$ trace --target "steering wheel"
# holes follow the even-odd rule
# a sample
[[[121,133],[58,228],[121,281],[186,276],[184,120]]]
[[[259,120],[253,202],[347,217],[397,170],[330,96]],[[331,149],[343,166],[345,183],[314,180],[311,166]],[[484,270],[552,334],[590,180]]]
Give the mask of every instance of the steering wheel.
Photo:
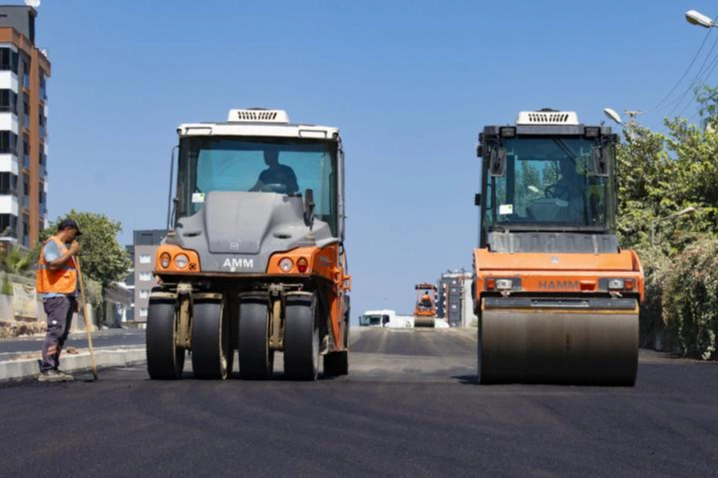
[[[259,191],[264,192],[270,192],[286,194],[288,189],[286,185],[281,183],[272,183],[266,184],[261,185]]]
[[[566,186],[557,184],[553,184],[546,187],[544,191],[546,198],[553,198],[568,199],[570,196],[570,192]]]

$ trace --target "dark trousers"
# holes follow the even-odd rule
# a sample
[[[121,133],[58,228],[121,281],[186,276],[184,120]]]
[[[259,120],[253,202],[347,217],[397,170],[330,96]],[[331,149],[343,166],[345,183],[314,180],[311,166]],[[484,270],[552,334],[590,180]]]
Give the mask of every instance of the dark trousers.
[[[76,309],[76,298],[67,296],[48,298],[44,300],[44,309],[47,315],[47,331],[42,350],[42,360],[40,369],[44,372],[53,369],[58,369],[60,361],[60,355],[65,342],[69,334],[73,315]]]

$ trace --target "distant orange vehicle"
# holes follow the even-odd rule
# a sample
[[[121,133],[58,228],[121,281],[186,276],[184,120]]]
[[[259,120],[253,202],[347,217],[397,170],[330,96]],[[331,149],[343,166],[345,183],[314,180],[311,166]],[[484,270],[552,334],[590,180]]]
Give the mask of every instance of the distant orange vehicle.
[[[481,383],[533,382],[634,385],[638,365],[639,306],[644,297],[644,276],[639,259],[634,252],[620,248],[616,235],[617,187],[615,172],[615,145],[618,137],[607,126],[587,126],[579,123],[576,113],[544,110],[536,112],[521,112],[515,125],[485,127],[480,136],[479,156],[483,157],[482,190],[476,202],[481,208],[480,246],[474,253],[474,308],[479,320],[479,379]]]
[[[415,317],[414,322],[414,327],[429,327],[433,328],[435,326],[436,310],[436,293],[437,289],[435,285],[428,283],[423,283],[415,286],[417,294],[416,304],[414,314]]]

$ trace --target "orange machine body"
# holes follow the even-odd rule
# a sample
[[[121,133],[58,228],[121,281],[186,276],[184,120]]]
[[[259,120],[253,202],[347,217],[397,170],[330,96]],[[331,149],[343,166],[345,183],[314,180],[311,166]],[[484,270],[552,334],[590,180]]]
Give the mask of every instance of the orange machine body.
[[[436,307],[436,286],[429,283],[423,283],[415,286],[417,294],[414,315],[420,317],[436,317],[437,312]],[[424,296],[428,294],[430,302],[430,306],[424,306]]]
[[[340,252],[339,244],[333,244],[322,248],[316,247],[301,247],[289,251],[274,253],[270,259],[265,273],[233,273],[203,272],[199,256],[197,252],[169,244],[162,244],[156,249],[154,274],[165,278],[173,276],[178,277],[207,277],[240,280],[255,280],[259,278],[275,279],[279,278],[288,282],[301,282],[314,281],[321,284],[327,293],[328,303],[327,307],[331,315],[330,329],[335,344],[339,351],[343,349],[344,324],[342,320],[345,314],[342,296],[351,290],[351,276],[347,274],[345,253]],[[175,259],[180,255],[184,255],[189,259],[184,267],[177,266]],[[289,259],[292,267],[285,270],[280,267],[280,262]],[[164,257],[167,261],[163,264]]]
[[[644,275],[638,256],[632,250],[623,250],[617,253],[609,254],[557,253],[496,253],[484,248],[475,250],[474,257],[476,275],[475,288],[475,297],[479,298],[484,294],[497,293],[584,294],[596,294],[600,293],[638,296],[642,302],[644,298]],[[609,282],[614,279],[623,281],[624,287],[620,289],[609,289]],[[502,290],[500,280],[511,280],[511,287]]]

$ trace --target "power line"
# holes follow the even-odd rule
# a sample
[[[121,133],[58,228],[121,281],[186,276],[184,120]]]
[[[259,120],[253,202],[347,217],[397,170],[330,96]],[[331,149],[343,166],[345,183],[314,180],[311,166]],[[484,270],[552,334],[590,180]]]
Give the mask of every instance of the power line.
[[[701,78],[706,70],[706,64],[713,65],[718,56],[714,57],[709,64],[709,60],[715,49],[718,44],[718,37],[713,43],[710,50],[706,56],[695,78],[684,92],[673,102],[666,106],[674,105],[673,107],[667,116],[672,116],[674,112],[678,109],[685,99],[688,94],[692,92],[695,87],[701,82]],[[691,97],[689,97],[688,105],[690,105]],[[709,32],[712,30],[712,27]]]
[[[695,54],[689,65],[680,78],[673,87],[668,93],[654,108],[655,109],[659,108],[673,93],[678,87],[685,78],[689,72],[692,68],[705,45],[713,29],[709,28],[699,48]]]

